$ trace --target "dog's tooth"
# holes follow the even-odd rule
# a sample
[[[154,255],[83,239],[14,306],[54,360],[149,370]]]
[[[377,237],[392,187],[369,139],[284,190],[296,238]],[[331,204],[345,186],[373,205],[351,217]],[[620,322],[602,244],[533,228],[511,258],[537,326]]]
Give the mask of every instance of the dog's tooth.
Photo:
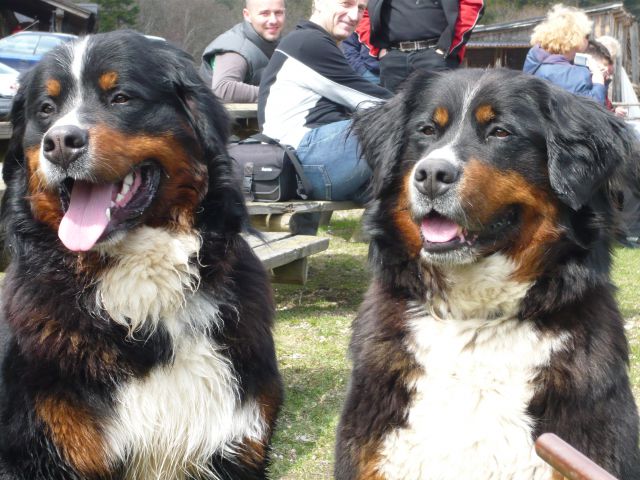
[[[120,204],[124,199],[124,194],[126,194],[126,192],[121,192],[123,193],[119,193],[116,197],[116,204]]]
[[[107,208],[105,212],[107,219],[110,220],[111,218],[111,212],[110,208]]]
[[[121,192],[119,192],[123,195],[126,195],[129,191],[134,181],[134,175],[133,173],[129,173],[125,178],[122,185]]]

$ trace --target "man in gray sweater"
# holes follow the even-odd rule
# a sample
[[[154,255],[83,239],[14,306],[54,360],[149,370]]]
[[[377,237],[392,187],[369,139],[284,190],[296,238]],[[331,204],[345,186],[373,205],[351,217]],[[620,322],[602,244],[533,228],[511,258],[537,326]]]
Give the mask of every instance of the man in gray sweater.
[[[278,43],[285,21],[285,0],[247,0],[243,11],[244,21],[236,25],[216,38],[205,49],[202,56],[201,74],[209,81],[213,91],[223,102],[248,103],[256,102],[258,97],[258,87],[262,73]]]

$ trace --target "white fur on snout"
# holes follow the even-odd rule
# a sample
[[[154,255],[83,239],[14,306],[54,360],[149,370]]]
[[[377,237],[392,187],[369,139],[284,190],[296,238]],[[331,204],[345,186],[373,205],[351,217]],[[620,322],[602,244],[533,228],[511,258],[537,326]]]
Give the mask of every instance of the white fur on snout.
[[[72,74],[73,82],[73,97],[66,100],[64,104],[58,107],[62,109],[63,115],[54,122],[43,136],[40,148],[39,161],[40,167],[45,179],[51,183],[56,184],[63,180],[66,176],[62,169],[45,158],[44,153],[44,139],[49,132],[56,127],[65,126],[75,126],[82,129],[88,127],[83,123],[79,114],[79,110],[83,103],[82,75],[85,67],[85,57],[89,39],[86,37],[74,43],[69,47],[71,58],[70,70]]]
[[[425,157],[421,158],[414,166],[410,178],[415,178],[416,171],[421,162],[437,159],[447,161],[457,167],[461,167],[462,163],[457,154],[452,143],[449,143],[428,153]],[[411,205],[420,206],[424,207],[425,200],[424,195],[418,191],[415,185],[415,182],[411,182],[410,189],[409,188]]]

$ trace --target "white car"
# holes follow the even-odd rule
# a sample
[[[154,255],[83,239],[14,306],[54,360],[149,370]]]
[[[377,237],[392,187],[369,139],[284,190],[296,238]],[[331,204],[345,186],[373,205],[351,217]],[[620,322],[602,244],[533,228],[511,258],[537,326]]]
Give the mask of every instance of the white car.
[[[17,91],[18,85],[18,78],[20,73],[16,70],[0,62],[0,120],[5,120],[10,111],[12,101]]]

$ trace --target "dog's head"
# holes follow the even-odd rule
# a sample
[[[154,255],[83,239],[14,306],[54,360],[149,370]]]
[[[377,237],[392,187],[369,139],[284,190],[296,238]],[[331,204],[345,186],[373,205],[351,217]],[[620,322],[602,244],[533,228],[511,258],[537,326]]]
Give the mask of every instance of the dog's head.
[[[368,223],[381,264],[421,263],[438,268],[472,263],[498,252],[510,258],[517,267],[515,276],[525,281],[539,277],[553,252],[586,251],[600,245],[607,249],[615,209],[608,191],[613,177],[632,152],[633,139],[622,122],[590,100],[572,95],[534,77],[507,70],[465,70],[439,75],[418,75],[410,80],[403,91],[387,104],[359,114],[353,125],[363,147],[363,154],[374,170],[373,193]]]
[[[189,56],[166,42],[147,38],[134,32],[121,31],[81,38],[52,52],[24,77],[13,107],[14,132],[3,171],[9,192],[2,211],[14,234],[28,228],[27,218],[56,232],[64,245],[71,251],[88,251],[99,245],[118,241],[139,225],[160,226],[172,229],[203,229],[238,232],[246,216],[240,192],[231,179],[231,167],[224,148],[228,134],[228,118],[210,90],[200,79]]]

